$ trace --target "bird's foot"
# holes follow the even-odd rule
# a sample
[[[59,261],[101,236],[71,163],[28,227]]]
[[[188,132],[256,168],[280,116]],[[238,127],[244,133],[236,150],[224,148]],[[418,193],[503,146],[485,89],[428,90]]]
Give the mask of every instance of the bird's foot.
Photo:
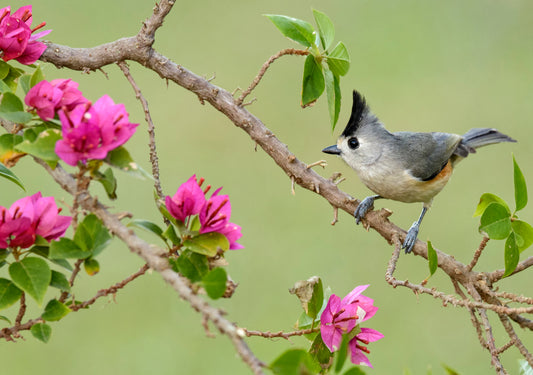
[[[376,196],[369,196],[365,198],[364,198],[357,207],[354,213],[355,221],[356,219],[356,224],[359,224],[364,216],[365,216],[367,212],[373,208],[374,201],[376,198]]]
[[[402,247],[405,251],[406,254],[411,252],[416,242],[419,230],[419,223],[415,222],[408,231],[404,241]]]

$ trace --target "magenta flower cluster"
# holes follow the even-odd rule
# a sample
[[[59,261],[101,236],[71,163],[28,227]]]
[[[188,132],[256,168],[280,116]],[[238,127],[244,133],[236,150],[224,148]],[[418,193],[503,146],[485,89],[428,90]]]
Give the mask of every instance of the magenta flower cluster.
[[[67,79],[57,79],[50,81],[41,81],[29,90],[25,98],[25,103],[45,121],[53,119],[57,114],[62,126],[62,139],[56,143],[55,152],[65,163],[74,166],[79,162],[85,163],[90,159],[105,159],[108,152],[124,144],[133,135],[138,124],[130,123],[128,114],[123,104],[116,104],[109,96],[105,95],[92,104],[78,89],[78,83]]]
[[[37,236],[41,236],[49,242],[63,236],[70,224],[72,219],[70,216],[65,216],[59,215],[60,212],[53,197],[43,197],[39,192],[34,195],[22,198],[13,203],[9,209],[0,206],[0,249],[13,248],[28,248],[34,244]]]
[[[0,9],[0,49],[1,57],[5,62],[14,59],[22,64],[29,65],[38,60],[47,47],[44,43],[37,41],[37,39],[50,33],[51,30],[42,31],[38,33],[34,34],[35,31],[45,26],[44,22],[31,29],[32,17],[32,6],[28,5],[20,8],[12,14],[10,6]]]
[[[202,233],[217,232],[223,234],[228,240],[230,244],[230,249],[234,250],[243,248],[243,246],[237,242],[242,235],[240,226],[230,222],[231,210],[231,206],[228,195],[219,195],[221,188],[216,190],[209,199],[206,199],[206,195],[210,188],[208,185],[204,191],[201,187],[205,179],[198,181],[195,174],[184,183],[179,188],[174,196],[166,196],[165,202],[167,209],[172,216],[186,225],[190,222],[191,217],[197,214],[201,226],[199,232]]]
[[[342,299],[334,294],[329,299],[324,311],[321,316],[321,324],[320,328],[322,340],[331,352],[337,351],[342,341],[343,334],[348,334],[363,322],[374,316],[378,309],[373,304],[374,300],[361,294],[369,285],[362,285],[355,288],[346,296]],[[349,349],[351,353],[351,362],[357,365],[364,365],[372,367],[370,362],[364,353],[370,353],[367,347],[361,344],[367,345],[384,337],[380,332],[369,328],[360,328],[360,332],[355,335],[349,342]]]

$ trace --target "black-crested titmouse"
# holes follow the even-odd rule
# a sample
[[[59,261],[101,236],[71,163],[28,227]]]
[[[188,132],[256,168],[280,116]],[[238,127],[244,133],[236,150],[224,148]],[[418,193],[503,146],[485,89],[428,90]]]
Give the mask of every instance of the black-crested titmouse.
[[[353,104],[351,116],[346,127],[335,145],[325,148],[323,152],[340,156],[349,166],[355,170],[364,184],[377,195],[367,197],[359,204],[354,213],[357,225],[372,207],[375,199],[384,198],[405,202],[423,202],[423,208],[419,218],[409,229],[402,246],[407,254],[411,252],[418,235],[420,224],[435,195],[441,191],[449,180],[455,165],[471,153],[475,153],[477,148],[490,144],[516,141],[492,128],[473,128],[463,135],[435,132],[428,133],[412,132],[389,132],[380,121],[370,110],[361,94],[354,90],[353,95]]]

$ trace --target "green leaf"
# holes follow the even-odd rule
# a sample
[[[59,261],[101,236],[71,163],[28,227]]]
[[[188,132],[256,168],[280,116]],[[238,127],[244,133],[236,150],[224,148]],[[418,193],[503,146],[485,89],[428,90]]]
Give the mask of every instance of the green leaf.
[[[25,94],[27,94],[31,88],[31,77],[33,77],[29,74],[25,74],[20,77],[19,82]]]
[[[45,308],[44,312],[41,317],[47,321],[58,321],[72,311],[67,307],[67,306],[55,299],[51,299],[48,303]]]
[[[47,242],[46,246],[33,246],[30,250],[31,252],[49,260],[55,264],[56,264],[70,271],[74,271],[72,266],[69,262],[64,259],[53,259],[49,258],[49,254],[50,248],[48,243]]]
[[[339,82],[339,78],[332,73],[329,69],[324,70],[325,86],[326,90],[328,105],[328,109],[330,117],[330,121],[333,131],[338,120],[341,104],[341,94]]]
[[[110,165],[123,171],[137,178],[142,179],[146,179],[153,180],[153,177],[139,166],[138,164],[134,162],[130,154],[125,148],[121,146],[109,152],[104,160]]]
[[[184,241],[183,246],[194,252],[212,257],[216,255],[219,249],[226,252],[229,248],[229,242],[226,237],[222,234],[217,232],[210,232],[208,233],[200,234]]]
[[[510,214],[505,207],[498,203],[491,203],[485,210],[481,217],[479,230],[485,232],[492,239],[505,239],[511,231],[511,225]]]
[[[3,61],[0,61],[0,80],[2,80],[7,77],[8,73],[9,75],[10,65]]]
[[[526,206],[528,201],[527,188],[524,176],[515,159],[513,154],[514,176],[515,199],[516,207],[516,211],[520,211]]]
[[[45,79],[45,78],[40,66],[38,66],[33,73],[30,82],[30,86],[32,87],[34,86],[41,81]]]
[[[518,264],[519,260],[519,254],[520,254],[518,246],[516,242],[516,238],[515,233],[512,232],[508,237],[505,244],[505,253],[504,257],[505,263],[505,271],[503,277],[510,276],[508,275],[512,274]]]
[[[32,115],[24,111],[23,101],[16,95],[11,92],[4,92],[0,104],[0,117],[4,118],[10,121],[18,123],[26,123],[30,121],[32,117]]]
[[[28,123],[32,118],[32,116],[30,113],[26,112],[18,111],[20,112],[4,112],[0,111],[0,117],[13,122],[15,123],[24,124]]]
[[[334,74],[338,76],[344,76],[349,71],[350,65],[350,58],[346,46],[340,41],[331,52],[327,56],[327,63],[329,67]]]
[[[526,249],[533,244],[533,227],[526,222],[519,220],[514,220],[511,224],[513,232],[515,233],[518,247],[520,252],[524,251]]]
[[[16,92],[18,84],[18,77],[22,76],[23,70],[10,66],[9,72],[7,76],[2,80],[11,90],[12,93]]]
[[[324,50],[327,50],[333,41],[335,36],[335,31],[333,23],[329,17],[325,14],[317,10],[313,9],[313,15],[316,23],[318,27],[319,36]]]
[[[170,224],[162,235],[164,239],[166,239],[170,240],[172,244],[177,246],[178,245],[181,243],[181,240],[176,233],[174,226],[171,225]]]
[[[274,374],[281,375],[291,375],[314,374],[318,373],[321,369],[320,365],[315,361],[309,353],[302,349],[289,349],[283,353],[270,364],[270,369]]]
[[[6,322],[10,325],[12,325],[11,321],[5,316],[0,315],[0,320],[2,320]]]
[[[31,141],[27,139],[15,146],[15,150],[32,155],[44,160],[54,169],[59,158],[55,152],[55,145],[58,140],[62,138],[60,130],[50,128],[40,132],[35,140]]]
[[[309,352],[314,359],[319,363],[324,365],[329,364],[331,358],[333,354],[330,351],[323,341],[321,335],[317,335],[311,345]]]
[[[117,182],[115,177],[111,168],[107,168],[103,173],[96,171],[92,173],[93,178],[97,181],[102,184],[107,195],[111,200],[115,200],[117,197],[116,192],[117,186]]]
[[[3,165],[5,164],[0,163],[0,177],[4,178],[14,183],[20,187],[25,191],[25,190],[24,186],[22,182],[12,171]]]
[[[322,94],[324,90],[325,86],[324,76],[322,70],[322,66],[318,63],[313,55],[308,55],[305,61],[302,88],[302,93],[301,106],[305,108],[306,107],[313,104]]]
[[[227,276],[226,272],[223,268],[217,267],[207,273],[202,279],[202,284],[207,293],[209,297],[213,299],[217,299],[223,296],[226,289]]]
[[[48,324],[44,323],[37,323],[30,328],[30,331],[34,337],[43,342],[46,343],[49,341],[52,331],[51,327]]]
[[[24,112],[24,106],[22,100],[16,95],[12,93],[8,92],[3,94],[2,99],[0,103],[0,112],[6,113],[13,112]]]
[[[346,359],[348,355],[348,347],[349,339],[347,334],[343,335],[341,343],[336,355],[335,370],[336,373],[339,373],[342,369],[345,363]]]
[[[97,274],[100,270],[100,266],[98,261],[92,258],[88,258],[84,260],[84,268],[86,272],[89,276],[93,276]]]
[[[0,278],[0,310],[4,309],[14,304],[20,299],[22,295],[22,291],[10,280],[4,278]]]
[[[95,257],[102,252],[104,248],[108,245],[112,238],[107,228],[103,224],[101,220],[95,214],[90,214],[85,217],[83,221],[79,224],[74,237],[74,240],[82,250],[86,246],[87,250]],[[79,230],[80,232],[79,237],[77,237]],[[85,241],[84,245],[81,241]]]
[[[493,194],[489,193],[484,193],[480,198],[480,200],[478,204],[475,212],[473,216],[475,217],[480,216],[484,213],[485,209],[492,203],[497,203],[505,207],[506,209],[509,213],[510,214],[511,212],[506,202],[501,198]]]
[[[307,313],[311,318],[316,319],[318,315],[321,310],[324,300],[323,286],[322,282],[320,278],[318,278],[318,282],[314,284],[313,289],[312,295],[308,305]]]
[[[305,21],[290,17],[282,15],[278,15],[266,14],[265,16],[269,18],[277,28],[281,31],[283,35],[306,47],[310,47],[314,45],[315,39],[313,26]]]
[[[438,265],[438,259],[437,254],[435,250],[432,245],[431,241],[428,240],[427,243],[428,255],[428,259],[430,275],[432,275],[436,272]]]
[[[70,285],[68,280],[64,274],[60,272],[53,270],[52,271],[51,280],[49,285],[58,289],[65,292],[69,292],[70,290]]]
[[[135,227],[143,229],[154,234],[160,238],[164,240],[166,239],[163,235],[163,230],[156,224],[152,222],[145,220],[139,219],[135,219],[130,221],[127,225],[129,227]]]
[[[83,259],[87,258],[92,255],[90,251],[86,251],[82,249],[72,240],[65,237],[61,237],[58,241],[53,241],[50,243],[49,258],[52,259]]]
[[[203,255],[189,251],[183,251],[179,257],[176,261],[177,271],[192,282],[197,282],[201,280],[209,271],[209,263],[207,257]]]
[[[8,93],[12,92],[12,90],[10,86],[2,80],[0,80],[0,93]]]
[[[18,262],[12,263],[9,267],[9,273],[12,280],[16,285],[18,287],[36,300],[40,307],[41,304],[51,279],[51,271],[46,261],[40,258],[32,257],[27,257]]]
[[[359,367],[353,367],[349,369],[342,375],[365,375],[366,373]]]
[[[86,226],[81,223],[77,227],[73,239],[77,246],[85,252],[89,252],[90,253],[93,247],[93,239]]]

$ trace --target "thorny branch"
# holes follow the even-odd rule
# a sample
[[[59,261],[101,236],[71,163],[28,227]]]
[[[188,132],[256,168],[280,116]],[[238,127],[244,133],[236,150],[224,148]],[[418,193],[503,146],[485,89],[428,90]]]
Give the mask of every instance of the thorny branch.
[[[267,153],[289,177],[292,182],[321,196],[329,202],[335,210],[342,209],[351,215],[359,202],[340,190],[333,181],[325,179],[306,167],[262,122],[243,107],[242,102],[257,85],[272,62],[286,53],[282,51],[266,62],[250,86],[238,99],[234,99],[232,94],[170,60],[152,48],[156,32],[175,1],[162,0],[155,7],[152,16],[146,21],[136,36],[121,39],[92,48],[73,48],[50,43],[40,60],[62,67],[83,71],[100,69],[107,65],[128,61],[135,61],[158,74],[161,78],[172,81],[197,95],[201,101],[209,103],[249,135],[251,139]],[[516,335],[509,320],[515,321],[522,327],[533,329],[533,322],[519,314],[533,312],[531,307],[509,307],[500,301],[504,299],[517,303],[531,304],[531,299],[504,292],[494,292],[493,285],[503,277],[503,270],[486,273],[473,271],[485,244],[481,243],[471,263],[466,265],[437,249],[438,267],[450,277],[457,292],[461,299],[410,282],[397,280],[393,275],[400,252],[399,244],[403,241],[406,232],[389,221],[390,212],[386,210],[371,211],[365,218],[366,226],[375,230],[386,240],[395,247],[385,275],[386,279],[393,287],[402,286],[410,288],[416,294],[423,293],[441,299],[444,305],[464,306],[468,309],[479,336],[481,344],[490,351],[492,363],[499,374],[506,374],[499,360],[499,355],[509,347],[515,346],[533,367],[531,356]],[[243,337],[254,333],[237,327],[222,316],[221,312],[193,293],[187,281],[170,269],[165,258],[160,256],[164,251],[148,244],[137,237],[95,199],[86,192],[76,193],[75,181],[59,166],[54,170],[41,163],[61,186],[73,195],[83,208],[94,213],[121,239],[136,253],[144,259],[149,267],[161,273],[165,281],[174,287],[178,294],[207,319],[211,320],[219,330],[230,338],[244,362],[257,374],[262,373],[263,363],[256,358],[244,342]],[[510,342],[497,349],[487,311],[494,311],[499,317],[510,338]],[[412,253],[427,259],[427,248],[423,242],[417,241]],[[519,263],[515,274],[533,266],[533,256]],[[9,339],[15,336],[9,329],[2,329],[0,335]],[[470,299],[460,290],[460,284],[470,293]],[[261,333],[263,337],[278,333]],[[480,323],[476,313],[482,318]],[[284,337],[281,332],[278,337]]]

